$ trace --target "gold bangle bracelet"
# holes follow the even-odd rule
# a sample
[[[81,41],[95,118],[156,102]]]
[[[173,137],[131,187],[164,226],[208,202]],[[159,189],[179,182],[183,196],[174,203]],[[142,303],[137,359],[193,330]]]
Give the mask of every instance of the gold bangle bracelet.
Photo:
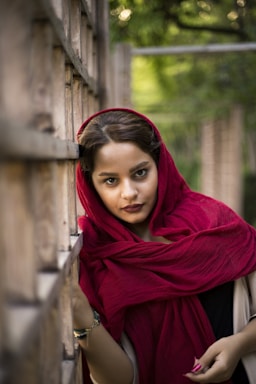
[[[94,317],[92,325],[88,328],[76,329],[73,330],[74,337],[79,340],[82,339],[86,338],[94,328],[100,325],[101,321],[100,322],[100,317],[97,311],[93,310],[93,313]]]

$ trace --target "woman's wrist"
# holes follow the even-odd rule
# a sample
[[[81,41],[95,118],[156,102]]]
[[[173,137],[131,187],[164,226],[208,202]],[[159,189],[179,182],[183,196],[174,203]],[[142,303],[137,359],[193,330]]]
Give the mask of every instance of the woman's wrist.
[[[238,346],[239,354],[240,352],[240,357],[242,357],[247,354],[256,351],[256,320],[253,320],[243,329],[239,332],[233,335],[232,337],[234,338],[235,342],[234,346]]]
[[[75,309],[74,310],[74,314],[73,325],[75,329],[78,329],[89,328],[93,322],[94,318],[94,316],[93,309],[89,306],[84,307],[82,305]]]
[[[100,324],[101,323],[99,313],[98,315],[97,311],[93,310],[93,313],[94,317],[92,322],[90,326],[89,327],[81,328],[78,329],[74,328],[74,335],[76,339],[80,340],[86,338],[92,332],[94,328],[98,327]]]

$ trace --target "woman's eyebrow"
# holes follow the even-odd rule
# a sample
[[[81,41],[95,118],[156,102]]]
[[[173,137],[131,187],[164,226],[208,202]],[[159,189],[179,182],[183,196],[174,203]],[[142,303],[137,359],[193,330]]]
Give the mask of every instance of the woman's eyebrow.
[[[132,173],[137,170],[142,168],[148,165],[149,161],[144,161],[140,163],[130,169],[129,172]]]
[[[119,175],[118,174],[113,172],[102,172],[97,175],[99,176],[109,176],[107,177],[111,176],[115,177]]]
[[[148,161],[144,161],[140,163],[130,169],[129,172],[132,173],[139,169],[140,169],[148,165],[149,162]],[[118,173],[113,172],[109,172],[103,171],[105,172],[100,172],[98,175],[98,176],[103,177],[117,177],[118,175]]]

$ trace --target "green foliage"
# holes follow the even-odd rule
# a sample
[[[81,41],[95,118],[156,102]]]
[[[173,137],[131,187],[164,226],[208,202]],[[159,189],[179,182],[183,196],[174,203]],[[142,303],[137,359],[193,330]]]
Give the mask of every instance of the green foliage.
[[[171,108],[180,113],[183,120],[192,119],[198,122],[204,118],[213,117],[218,117],[226,113],[234,103],[241,103],[248,113],[254,113],[256,86],[254,70],[256,66],[256,55],[252,53],[243,53],[225,54],[211,54],[172,56],[157,56],[134,58],[132,67],[134,105],[143,110],[158,110],[167,111]],[[170,2],[163,0],[110,0],[112,42],[121,41],[129,42],[134,46],[163,46],[188,45],[247,41],[256,39],[256,3],[248,0],[231,0],[221,1],[199,0],[174,0]],[[128,13],[128,17],[124,17]]]
[[[255,79],[256,53],[235,53],[164,56],[156,56],[134,57],[132,64],[132,91],[134,107],[142,112],[152,116],[165,138],[181,171],[197,190],[198,186],[199,158],[198,150],[200,134],[199,129],[202,121],[206,119],[214,119],[226,116],[233,105],[239,103],[244,107],[246,130],[256,130],[256,83]],[[171,1],[161,0],[110,0],[111,20],[111,38],[112,44],[122,41],[129,42],[133,47],[154,46],[198,45],[217,43],[227,43],[249,41],[256,41],[256,2],[249,0],[214,0],[175,0]],[[130,16],[121,20],[121,11],[125,11]]]
[[[199,132],[192,123],[183,124],[185,123],[179,120],[179,116],[172,111],[168,113],[147,113],[147,114],[161,132],[162,137],[170,152],[179,170],[192,189],[196,190],[200,190],[199,179],[200,165],[199,167],[200,159],[199,147],[200,137]]]
[[[255,29],[255,3],[251,0],[239,0],[235,1],[231,0],[220,1],[200,0],[174,0],[170,1],[162,0],[110,0],[112,41],[128,41],[135,45],[143,46],[150,45],[173,45],[177,44],[177,36],[179,44],[185,43],[190,44],[200,40],[200,42],[210,42],[219,41],[226,38],[229,41],[237,41],[241,40],[254,41],[256,32]],[[130,10],[130,15],[126,18],[121,16],[123,10]]]

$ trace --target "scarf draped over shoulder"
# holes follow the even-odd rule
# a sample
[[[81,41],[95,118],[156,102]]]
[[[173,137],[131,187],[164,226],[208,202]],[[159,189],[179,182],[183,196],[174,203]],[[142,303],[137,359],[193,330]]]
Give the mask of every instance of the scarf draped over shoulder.
[[[215,339],[208,319],[198,299],[197,294],[229,281],[235,280],[256,270],[256,235],[255,230],[227,206],[220,202],[191,190],[177,169],[171,156],[164,143],[161,142],[158,170],[158,199],[150,220],[150,228],[152,235],[165,237],[171,243],[147,242],[140,239],[107,211],[84,176],[80,163],[77,167],[77,191],[86,214],[79,218],[79,225],[83,232],[84,241],[80,256],[80,284],[92,306],[100,312],[103,323],[115,340],[119,341],[122,333],[125,332],[133,344],[138,362],[140,384],[183,384],[191,382],[182,375],[191,370],[194,362],[194,356],[199,357]],[[153,128],[160,142],[160,133],[151,121],[140,113],[123,108],[110,109],[131,112],[145,119]],[[80,128],[78,136],[92,118],[106,111],[101,111],[88,119]]]

